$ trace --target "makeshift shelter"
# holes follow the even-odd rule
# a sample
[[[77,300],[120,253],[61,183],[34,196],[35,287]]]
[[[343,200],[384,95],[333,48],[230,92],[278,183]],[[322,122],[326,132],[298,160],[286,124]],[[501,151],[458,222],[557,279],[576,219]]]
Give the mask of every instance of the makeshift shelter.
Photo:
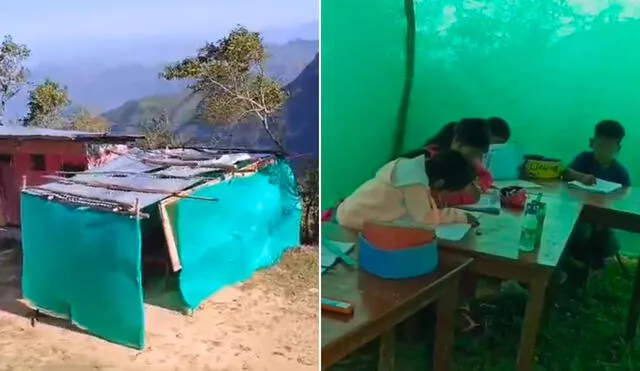
[[[86,170],[89,161],[87,151],[87,144],[113,144],[130,142],[140,137],[132,135],[116,135],[101,133],[95,133],[16,126],[0,126],[0,227],[7,224],[18,225],[20,221],[20,187],[26,185],[37,185],[47,181],[42,177],[64,170]]]
[[[640,3],[633,1],[524,0],[520,1],[490,0],[406,1],[398,0],[356,1],[322,0],[322,76],[321,173],[322,207],[327,208],[348,195],[393,156],[421,145],[445,123],[465,117],[503,117],[511,125],[514,141],[526,144],[527,152],[544,154],[568,161],[581,151],[587,150],[595,124],[601,119],[616,119],[628,130],[620,157],[629,169],[635,182],[640,182],[640,161],[632,144],[640,140],[640,107],[637,103],[640,54],[637,43],[640,32]]]
[[[287,249],[298,245],[301,213],[295,178],[287,162],[269,154],[251,153],[223,153],[218,151],[186,150],[145,151],[134,150],[102,166],[69,178],[24,189],[22,195],[23,293],[25,298],[32,306],[45,313],[66,318],[90,332],[111,341],[139,348],[144,347],[144,321],[141,262],[147,256],[163,256],[171,270],[177,274],[179,291],[186,307],[193,309],[219,289],[249,278],[257,270],[274,264]]]

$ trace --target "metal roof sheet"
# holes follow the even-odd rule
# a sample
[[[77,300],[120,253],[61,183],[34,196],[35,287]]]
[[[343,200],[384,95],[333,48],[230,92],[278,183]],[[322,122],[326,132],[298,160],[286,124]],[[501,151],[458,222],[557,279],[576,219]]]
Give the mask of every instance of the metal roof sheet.
[[[187,189],[207,180],[199,175],[216,171],[215,165],[233,166],[239,162],[249,160],[253,162],[268,156],[263,154],[236,153],[230,154],[219,154],[186,149],[178,149],[147,151],[134,149],[103,165],[71,177],[70,182],[60,181],[44,184],[37,187],[42,190],[129,205],[133,207],[137,199],[141,208],[148,206],[169,197],[173,194]],[[129,188],[132,190],[111,189],[97,185],[109,185]],[[91,186],[90,182],[95,182],[97,186]],[[80,183],[71,183],[74,179]]]

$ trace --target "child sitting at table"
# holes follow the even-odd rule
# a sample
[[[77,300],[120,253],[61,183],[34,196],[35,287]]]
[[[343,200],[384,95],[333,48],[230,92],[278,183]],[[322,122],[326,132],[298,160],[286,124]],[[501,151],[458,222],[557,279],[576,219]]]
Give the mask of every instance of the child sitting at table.
[[[441,198],[452,192],[462,189],[470,184],[476,176],[474,166],[458,151],[446,150],[428,158],[424,154],[410,158],[401,157],[386,164],[377,172],[374,178],[366,182],[347,198],[338,205],[336,216],[339,224],[350,229],[361,230],[366,222],[397,223],[431,226],[449,223],[469,223],[476,226],[477,221],[473,216],[458,209],[441,208]]]
[[[590,142],[591,150],[580,153],[571,163],[562,176],[567,181],[576,180],[586,185],[593,185],[600,179],[621,184],[625,186],[631,186],[630,177],[626,168],[616,157],[621,148],[621,142],[625,135],[625,130],[619,122],[611,120],[603,120],[596,125],[594,135]],[[602,228],[586,223],[579,223],[574,231],[569,247],[570,254],[574,261],[590,269],[599,270],[603,268],[606,259],[616,254],[619,249],[619,245],[612,230],[607,228]]]
[[[474,164],[476,171],[476,179],[466,187],[457,192],[451,192],[442,199],[443,204],[450,206],[468,205],[478,202],[482,193],[486,192],[491,186],[493,182],[491,175],[482,165],[482,159],[487,152],[491,143],[491,134],[488,120],[475,118],[467,118],[459,121],[450,123],[441,128],[435,135],[426,142],[423,148],[407,153],[404,157],[411,157],[422,154],[426,151],[427,156],[433,156],[443,150],[453,150],[458,151]]]

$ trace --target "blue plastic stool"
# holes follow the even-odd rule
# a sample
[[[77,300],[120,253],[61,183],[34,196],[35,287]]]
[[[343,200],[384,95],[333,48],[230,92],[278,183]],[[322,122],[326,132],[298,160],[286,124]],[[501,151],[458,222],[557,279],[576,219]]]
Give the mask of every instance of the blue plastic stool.
[[[358,239],[359,247],[359,265],[362,269],[371,274],[380,277],[388,279],[406,279],[420,276],[428,274],[432,272],[437,268],[438,262],[437,241],[435,240],[429,244],[405,249],[392,251],[380,250],[367,241],[361,234]]]

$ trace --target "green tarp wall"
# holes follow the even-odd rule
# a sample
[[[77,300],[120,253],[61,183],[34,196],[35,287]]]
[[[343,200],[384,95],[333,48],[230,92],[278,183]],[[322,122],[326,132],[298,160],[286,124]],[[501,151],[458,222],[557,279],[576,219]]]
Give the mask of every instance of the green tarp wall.
[[[21,200],[21,218],[23,259],[22,288],[24,298],[46,313],[69,319],[76,325],[110,341],[138,348],[144,346],[144,320],[143,297],[141,282],[141,246],[140,223],[138,219],[110,213],[100,212],[68,206],[23,193]]]
[[[621,121],[629,132],[621,157],[633,173],[634,180],[639,181],[640,158],[634,155],[632,144],[640,139],[640,127],[637,123],[640,107],[637,103],[640,54],[637,44],[640,34],[640,3],[631,1],[564,1],[534,0],[512,1],[436,1],[415,1],[415,72],[402,148],[407,149],[420,144],[444,123],[464,117],[497,115],[506,118],[513,127],[515,141],[525,143],[529,151],[556,155],[566,159],[585,149],[594,124],[600,119],[611,118]],[[391,156],[398,124],[398,115],[406,74],[407,22],[403,0],[352,1],[324,0],[322,4],[322,202],[324,208],[350,192]]]
[[[300,244],[301,207],[294,175],[290,167],[284,162],[279,162],[274,165],[264,169],[254,175],[243,177],[238,176],[226,181],[199,189],[192,194],[199,197],[214,198],[219,201],[213,202],[185,199],[178,201],[171,221],[177,240],[177,245],[182,267],[179,277],[180,290],[185,303],[190,308],[196,308],[202,301],[222,288],[250,278],[256,270],[270,266],[277,262],[285,251]]]
[[[321,60],[322,136],[321,183],[322,207],[327,208],[352,191],[393,155],[394,144],[405,150],[419,146],[445,123],[465,117],[503,116],[512,126],[513,140],[525,144],[527,152],[559,157],[567,161],[586,148],[594,125],[601,119],[617,119],[628,130],[620,157],[629,169],[636,185],[640,185],[640,159],[633,145],[640,140],[640,82],[640,47],[640,1],[550,0],[405,1],[401,0],[350,1],[322,0],[322,47]],[[399,111],[402,105],[403,89],[411,72],[406,63],[411,57],[410,50],[415,52],[414,72],[405,121]],[[407,41],[412,36],[408,29],[415,31],[415,45],[407,49]],[[415,16],[415,26],[411,21],[411,11],[405,10],[405,2],[411,5]]]
[[[24,298],[45,313],[69,319],[75,324],[91,333],[113,342],[137,348],[144,347],[144,314],[141,272],[141,221],[131,217],[68,206],[23,193],[21,202],[23,261],[22,285]],[[244,177],[239,176],[195,191],[192,195],[218,199],[214,202],[191,199],[182,199],[171,205],[170,219],[176,238],[182,269],[179,274],[180,293],[187,307],[194,309],[204,300],[222,288],[250,278],[256,270],[270,266],[277,262],[285,251],[300,244],[301,206],[294,173],[286,162],[279,161],[253,175]],[[144,221],[147,228],[152,228],[153,219]]]

